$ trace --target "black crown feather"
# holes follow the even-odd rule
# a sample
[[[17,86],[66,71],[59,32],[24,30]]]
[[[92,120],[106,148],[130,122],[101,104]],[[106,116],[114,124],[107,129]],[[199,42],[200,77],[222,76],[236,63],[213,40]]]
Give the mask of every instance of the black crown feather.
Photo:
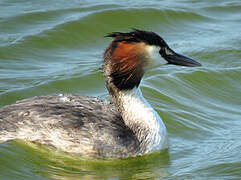
[[[144,42],[150,45],[153,45],[162,47],[166,47],[168,46],[166,42],[157,34],[153,32],[149,31],[140,30],[133,28],[133,31],[129,32],[130,33],[115,32],[108,34],[104,37],[111,37],[115,38],[115,41],[119,41],[134,42]]]

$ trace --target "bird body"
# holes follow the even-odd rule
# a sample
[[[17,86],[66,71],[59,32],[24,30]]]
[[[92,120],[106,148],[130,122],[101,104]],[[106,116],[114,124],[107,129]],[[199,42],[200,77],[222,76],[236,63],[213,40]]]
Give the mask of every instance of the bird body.
[[[121,158],[140,155],[157,151],[167,148],[167,133],[166,128],[162,120],[158,114],[145,99],[140,90],[139,85],[145,72],[151,69],[154,64],[162,65],[166,63],[179,65],[192,66],[200,66],[200,63],[184,56],[178,54],[171,50],[163,39],[156,33],[134,29],[132,32],[126,33],[115,32],[108,35],[114,39],[104,53],[103,68],[106,86],[112,101],[110,102],[98,98],[77,96],[64,94],[35,97],[19,101],[13,105],[9,105],[0,110],[0,140],[2,142],[14,139],[21,139],[39,143],[54,147],[62,151],[88,156],[97,157],[117,157]]]

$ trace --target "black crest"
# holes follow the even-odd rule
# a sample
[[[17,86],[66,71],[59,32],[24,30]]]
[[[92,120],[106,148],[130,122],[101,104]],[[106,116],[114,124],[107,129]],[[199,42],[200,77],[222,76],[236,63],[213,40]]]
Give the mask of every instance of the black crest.
[[[153,32],[149,31],[140,30],[136,29],[132,29],[134,30],[128,33],[116,32],[114,32],[109,34],[104,37],[111,37],[115,38],[115,41],[119,41],[134,42],[145,42],[146,44],[158,46],[163,47],[168,47],[167,43],[157,34]]]

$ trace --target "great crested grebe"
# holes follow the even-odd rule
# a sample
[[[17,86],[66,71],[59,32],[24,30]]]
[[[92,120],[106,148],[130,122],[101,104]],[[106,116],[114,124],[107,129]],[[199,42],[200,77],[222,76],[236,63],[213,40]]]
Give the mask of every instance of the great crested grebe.
[[[151,68],[154,63],[161,64],[172,64],[186,66],[202,66],[198,62],[174,52],[160,36],[153,32],[134,29],[132,32],[126,33],[116,32],[106,35],[114,39],[104,53],[103,67],[106,84],[112,103],[93,97],[84,97],[72,95],[54,95],[35,97],[19,101],[12,105],[7,106],[0,110],[0,141],[2,142],[14,139],[21,139],[39,143],[51,146],[66,152],[75,153],[86,156],[103,157],[124,157],[135,156],[156,151],[167,148],[167,135],[166,128],[160,117],[144,98],[139,88],[140,83],[145,71]]]

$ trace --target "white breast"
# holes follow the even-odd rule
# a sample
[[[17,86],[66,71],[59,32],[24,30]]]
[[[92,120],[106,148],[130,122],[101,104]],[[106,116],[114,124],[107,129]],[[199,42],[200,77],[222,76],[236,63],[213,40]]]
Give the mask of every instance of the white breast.
[[[120,96],[119,97],[121,100],[124,111],[122,113],[123,118],[126,124],[131,128],[133,124],[137,125],[137,123],[140,128],[148,129],[149,134],[142,134],[138,135],[138,139],[142,141],[144,137],[148,145],[146,153],[156,151],[158,150],[167,148],[167,135],[166,128],[162,120],[158,114],[145,99],[142,95],[142,94],[139,88],[128,91],[120,92]]]

